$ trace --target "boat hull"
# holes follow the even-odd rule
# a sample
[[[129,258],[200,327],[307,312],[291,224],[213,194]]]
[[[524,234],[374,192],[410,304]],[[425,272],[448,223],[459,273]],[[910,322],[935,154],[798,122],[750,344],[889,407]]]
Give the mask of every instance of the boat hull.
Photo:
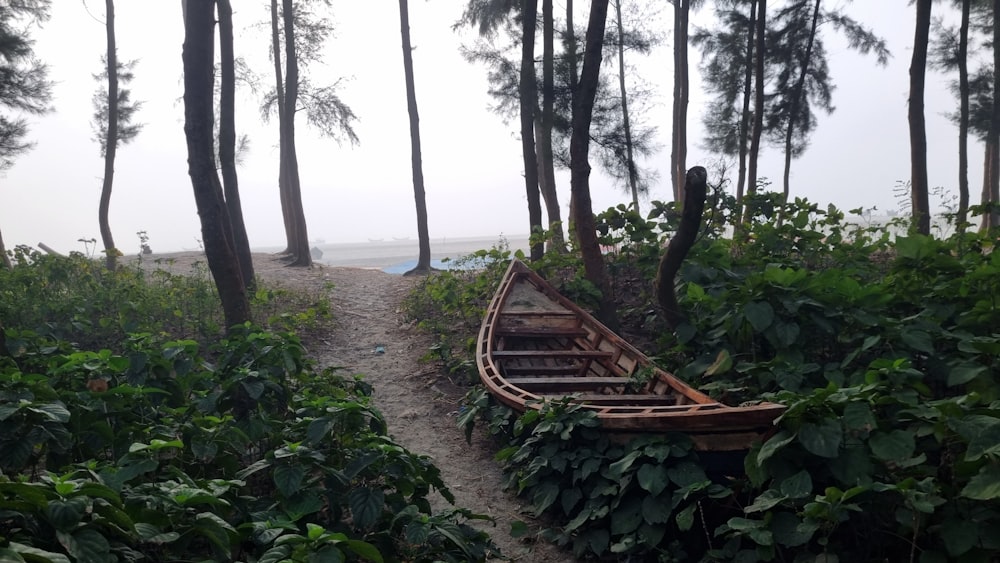
[[[682,432],[690,436],[700,451],[728,451],[746,449],[772,429],[774,420],[785,410],[781,404],[765,403],[735,407],[725,405],[700,392],[654,364],[648,357],[561,294],[525,264],[515,259],[509,267],[485,314],[478,338],[476,360],[482,382],[500,402],[520,412],[541,406],[544,401],[566,397],[595,413],[603,428],[615,434]]]

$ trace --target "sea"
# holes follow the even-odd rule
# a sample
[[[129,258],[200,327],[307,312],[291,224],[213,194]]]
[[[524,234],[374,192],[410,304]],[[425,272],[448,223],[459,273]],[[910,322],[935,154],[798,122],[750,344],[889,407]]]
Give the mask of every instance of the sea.
[[[374,239],[363,242],[333,243],[317,240],[312,243],[314,262],[332,266],[377,269],[394,274],[402,274],[416,266],[419,255],[419,247],[417,238],[389,238],[387,239]],[[501,247],[514,251],[519,249],[527,252],[529,245],[528,235],[508,236],[499,235],[494,237],[433,238],[430,242],[432,266],[439,269],[449,269],[455,267],[455,261],[478,251]],[[276,252],[281,248],[255,248],[254,251],[267,252]]]

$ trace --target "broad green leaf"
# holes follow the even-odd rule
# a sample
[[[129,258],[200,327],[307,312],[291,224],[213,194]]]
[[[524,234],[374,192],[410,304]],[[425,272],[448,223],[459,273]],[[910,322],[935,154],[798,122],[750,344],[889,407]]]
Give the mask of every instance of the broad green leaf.
[[[905,430],[896,430],[889,432],[879,432],[875,433],[870,437],[869,444],[875,457],[885,461],[898,461],[908,459],[913,455],[915,448],[915,439],[913,434]]]
[[[758,512],[763,512],[767,511],[788,499],[788,496],[775,489],[769,489],[764,491],[754,499],[753,503],[744,508],[744,512],[748,514]]]
[[[359,487],[351,490],[348,494],[348,500],[355,524],[358,528],[367,529],[374,525],[380,516],[384,506],[384,494],[382,490],[365,487]]]
[[[273,479],[276,486],[283,496],[290,497],[294,495],[301,487],[306,471],[304,466],[296,464],[282,464],[274,467]]]
[[[510,530],[510,536],[516,539],[522,538],[526,536],[530,533],[530,529],[528,525],[523,521],[519,520],[511,521]]]
[[[560,490],[558,484],[551,482],[543,482],[535,487],[532,494],[532,505],[536,515],[541,515],[559,498]]]
[[[372,561],[376,563],[382,563],[383,559],[382,555],[376,547],[370,543],[358,540],[349,539],[342,542],[340,545],[345,545],[356,554],[369,561]]]
[[[803,498],[809,496],[812,492],[813,485],[811,477],[808,471],[803,470],[785,479],[781,482],[780,489],[781,493],[790,498]]]
[[[286,560],[291,554],[291,548],[288,546],[276,546],[268,550],[260,556],[257,563],[279,563]]]
[[[852,430],[861,430],[869,432],[877,427],[877,422],[871,409],[870,405],[866,402],[860,402],[856,401],[845,404],[843,415],[843,422],[846,428]]]
[[[983,373],[987,373],[989,368],[986,366],[971,364],[963,364],[954,367],[949,371],[947,383],[950,386],[962,385],[971,381]]]
[[[979,539],[979,527],[978,522],[971,520],[967,520],[960,518],[947,518],[942,524],[942,532],[940,535],[950,556],[955,557],[961,556],[975,546]]]
[[[672,466],[667,469],[667,473],[671,481],[681,488],[687,487],[694,484],[708,481],[708,478],[701,466],[691,462],[685,461]]]
[[[838,456],[843,434],[840,422],[834,419],[825,419],[818,423],[803,423],[799,431],[799,441],[808,451],[820,457],[833,458]]]
[[[1000,497],[1000,466],[995,464],[991,464],[983,467],[977,475],[973,476],[961,492],[962,497],[978,500],[990,500]]]
[[[757,456],[757,461],[758,465],[762,464],[771,457],[778,451],[788,445],[796,438],[796,434],[792,434],[784,430],[779,430],[776,434],[769,439],[761,448]]]
[[[744,315],[757,332],[762,332],[772,325],[774,318],[774,311],[772,306],[766,302],[755,301],[746,304],[744,308]]]
[[[31,406],[27,409],[44,415],[50,420],[62,423],[67,423],[70,419],[71,415],[67,408],[60,402],[55,402]]]
[[[646,523],[653,524],[662,524],[668,521],[672,510],[670,501],[654,496],[646,496],[642,502],[642,516]]]
[[[626,534],[634,531],[643,523],[643,513],[642,515],[643,503],[639,498],[633,497],[628,497],[611,513],[610,524],[610,530],[613,535],[617,535]]]
[[[691,529],[694,523],[695,510],[697,509],[697,503],[692,503],[677,514],[676,519],[678,528],[682,531],[687,531]]]
[[[647,548],[656,548],[661,542],[667,531],[667,526],[646,524],[643,524],[639,529],[637,533],[638,537]]]
[[[654,464],[648,463],[642,465],[637,472],[638,482],[641,488],[650,493],[651,496],[659,495],[665,488],[669,481],[667,470],[662,464]]]
[[[564,514],[569,515],[573,513],[573,510],[582,499],[583,495],[582,491],[579,488],[576,487],[563,490],[560,495],[560,499]]]
[[[927,332],[919,330],[912,329],[901,332],[901,338],[904,343],[911,348],[917,351],[932,355],[935,353],[932,338]]]
[[[819,526],[816,524],[807,524],[803,522],[794,514],[790,512],[781,511],[774,514],[770,523],[770,527],[776,542],[785,547],[797,547],[806,544],[812,537]]]
[[[779,348],[791,348],[796,342],[800,333],[800,328],[798,324],[793,322],[788,323],[780,321],[773,322],[773,335],[769,332],[767,335],[772,344]]]
[[[45,515],[52,526],[58,530],[70,531],[75,528],[82,518],[89,505],[85,498],[78,497],[61,500],[54,500],[49,502],[44,511]]]
[[[49,563],[71,563],[71,560],[63,554],[46,551],[32,546],[11,541],[8,548],[0,548],[0,561],[8,561],[17,562],[26,561],[22,556],[31,556],[29,561],[37,561]]]
[[[588,545],[593,553],[599,556],[604,554],[608,550],[610,542],[610,533],[605,529],[592,529],[584,532],[584,537]]]
[[[414,521],[407,524],[404,529],[404,535],[407,541],[408,542],[415,545],[421,545],[427,541],[430,533],[430,528],[427,523],[420,521]]]
[[[707,376],[712,376],[724,374],[732,368],[733,362],[732,358],[728,350],[722,349],[718,354],[716,360],[706,369],[705,374]]]
[[[987,425],[971,439],[967,450],[965,459],[968,461],[975,461],[986,455],[995,455],[1000,454],[1000,420],[994,419],[997,423]]]
[[[625,472],[631,467],[632,463],[643,454],[639,451],[632,451],[620,460],[609,465],[608,468],[608,472],[606,476],[610,479],[616,480],[620,479]]]
[[[63,531],[57,532],[57,538],[69,554],[78,561],[95,561],[106,561],[110,554],[110,546],[106,538],[96,530],[91,528],[81,528],[71,534]]]

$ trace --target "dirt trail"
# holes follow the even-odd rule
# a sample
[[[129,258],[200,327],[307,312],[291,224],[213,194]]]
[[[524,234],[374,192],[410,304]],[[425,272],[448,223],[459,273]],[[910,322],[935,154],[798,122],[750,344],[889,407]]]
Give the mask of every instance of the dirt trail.
[[[456,415],[466,389],[455,386],[440,374],[437,364],[419,362],[432,343],[431,337],[404,322],[401,307],[403,299],[419,280],[370,269],[316,266],[310,269],[288,268],[274,255],[254,254],[256,273],[265,281],[293,289],[326,293],[332,304],[335,326],[328,338],[310,345],[309,354],[323,367],[340,367],[348,374],[361,374],[374,386],[374,404],[387,420],[390,436],[411,451],[429,456],[440,470],[444,481],[455,496],[456,505],[494,518],[497,525],[483,524],[505,556],[513,560],[529,562],[572,561],[570,555],[543,541],[525,542],[512,538],[509,533],[512,521],[532,521],[523,504],[500,488],[501,470],[493,459],[494,447],[481,432],[475,432],[471,446],[457,426]],[[169,270],[181,274],[198,260],[204,265],[204,255],[200,253],[178,253],[144,258],[144,264],[155,264],[158,257],[169,261]],[[442,498],[436,508],[448,507]]]

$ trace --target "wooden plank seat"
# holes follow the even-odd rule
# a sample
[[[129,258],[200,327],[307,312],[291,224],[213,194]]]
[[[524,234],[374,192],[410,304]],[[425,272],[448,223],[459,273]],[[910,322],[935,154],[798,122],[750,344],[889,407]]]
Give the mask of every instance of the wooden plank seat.
[[[580,394],[575,397],[581,402],[590,404],[603,405],[672,405],[676,404],[676,397],[672,395],[627,394],[623,395],[605,394]],[[563,395],[549,395],[552,397],[560,397]]]
[[[511,337],[534,338],[556,338],[560,337],[575,338],[582,338],[588,335],[587,331],[581,328],[567,327],[548,327],[526,326],[507,326],[498,328],[495,333],[499,336]]]
[[[618,387],[626,385],[630,380],[619,377],[518,377],[509,379],[510,383],[522,389],[529,391],[537,391],[548,390],[565,392],[568,394],[574,391],[592,390],[609,387]]]
[[[500,360],[504,359],[533,358],[582,359],[604,359],[613,357],[613,353],[609,351],[593,350],[496,350],[492,352],[492,358]]]
[[[585,366],[577,365],[528,365],[524,366],[512,365],[505,365],[503,368],[504,375],[511,377],[523,376],[527,375],[546,376],[567,375],[580,374]]]

